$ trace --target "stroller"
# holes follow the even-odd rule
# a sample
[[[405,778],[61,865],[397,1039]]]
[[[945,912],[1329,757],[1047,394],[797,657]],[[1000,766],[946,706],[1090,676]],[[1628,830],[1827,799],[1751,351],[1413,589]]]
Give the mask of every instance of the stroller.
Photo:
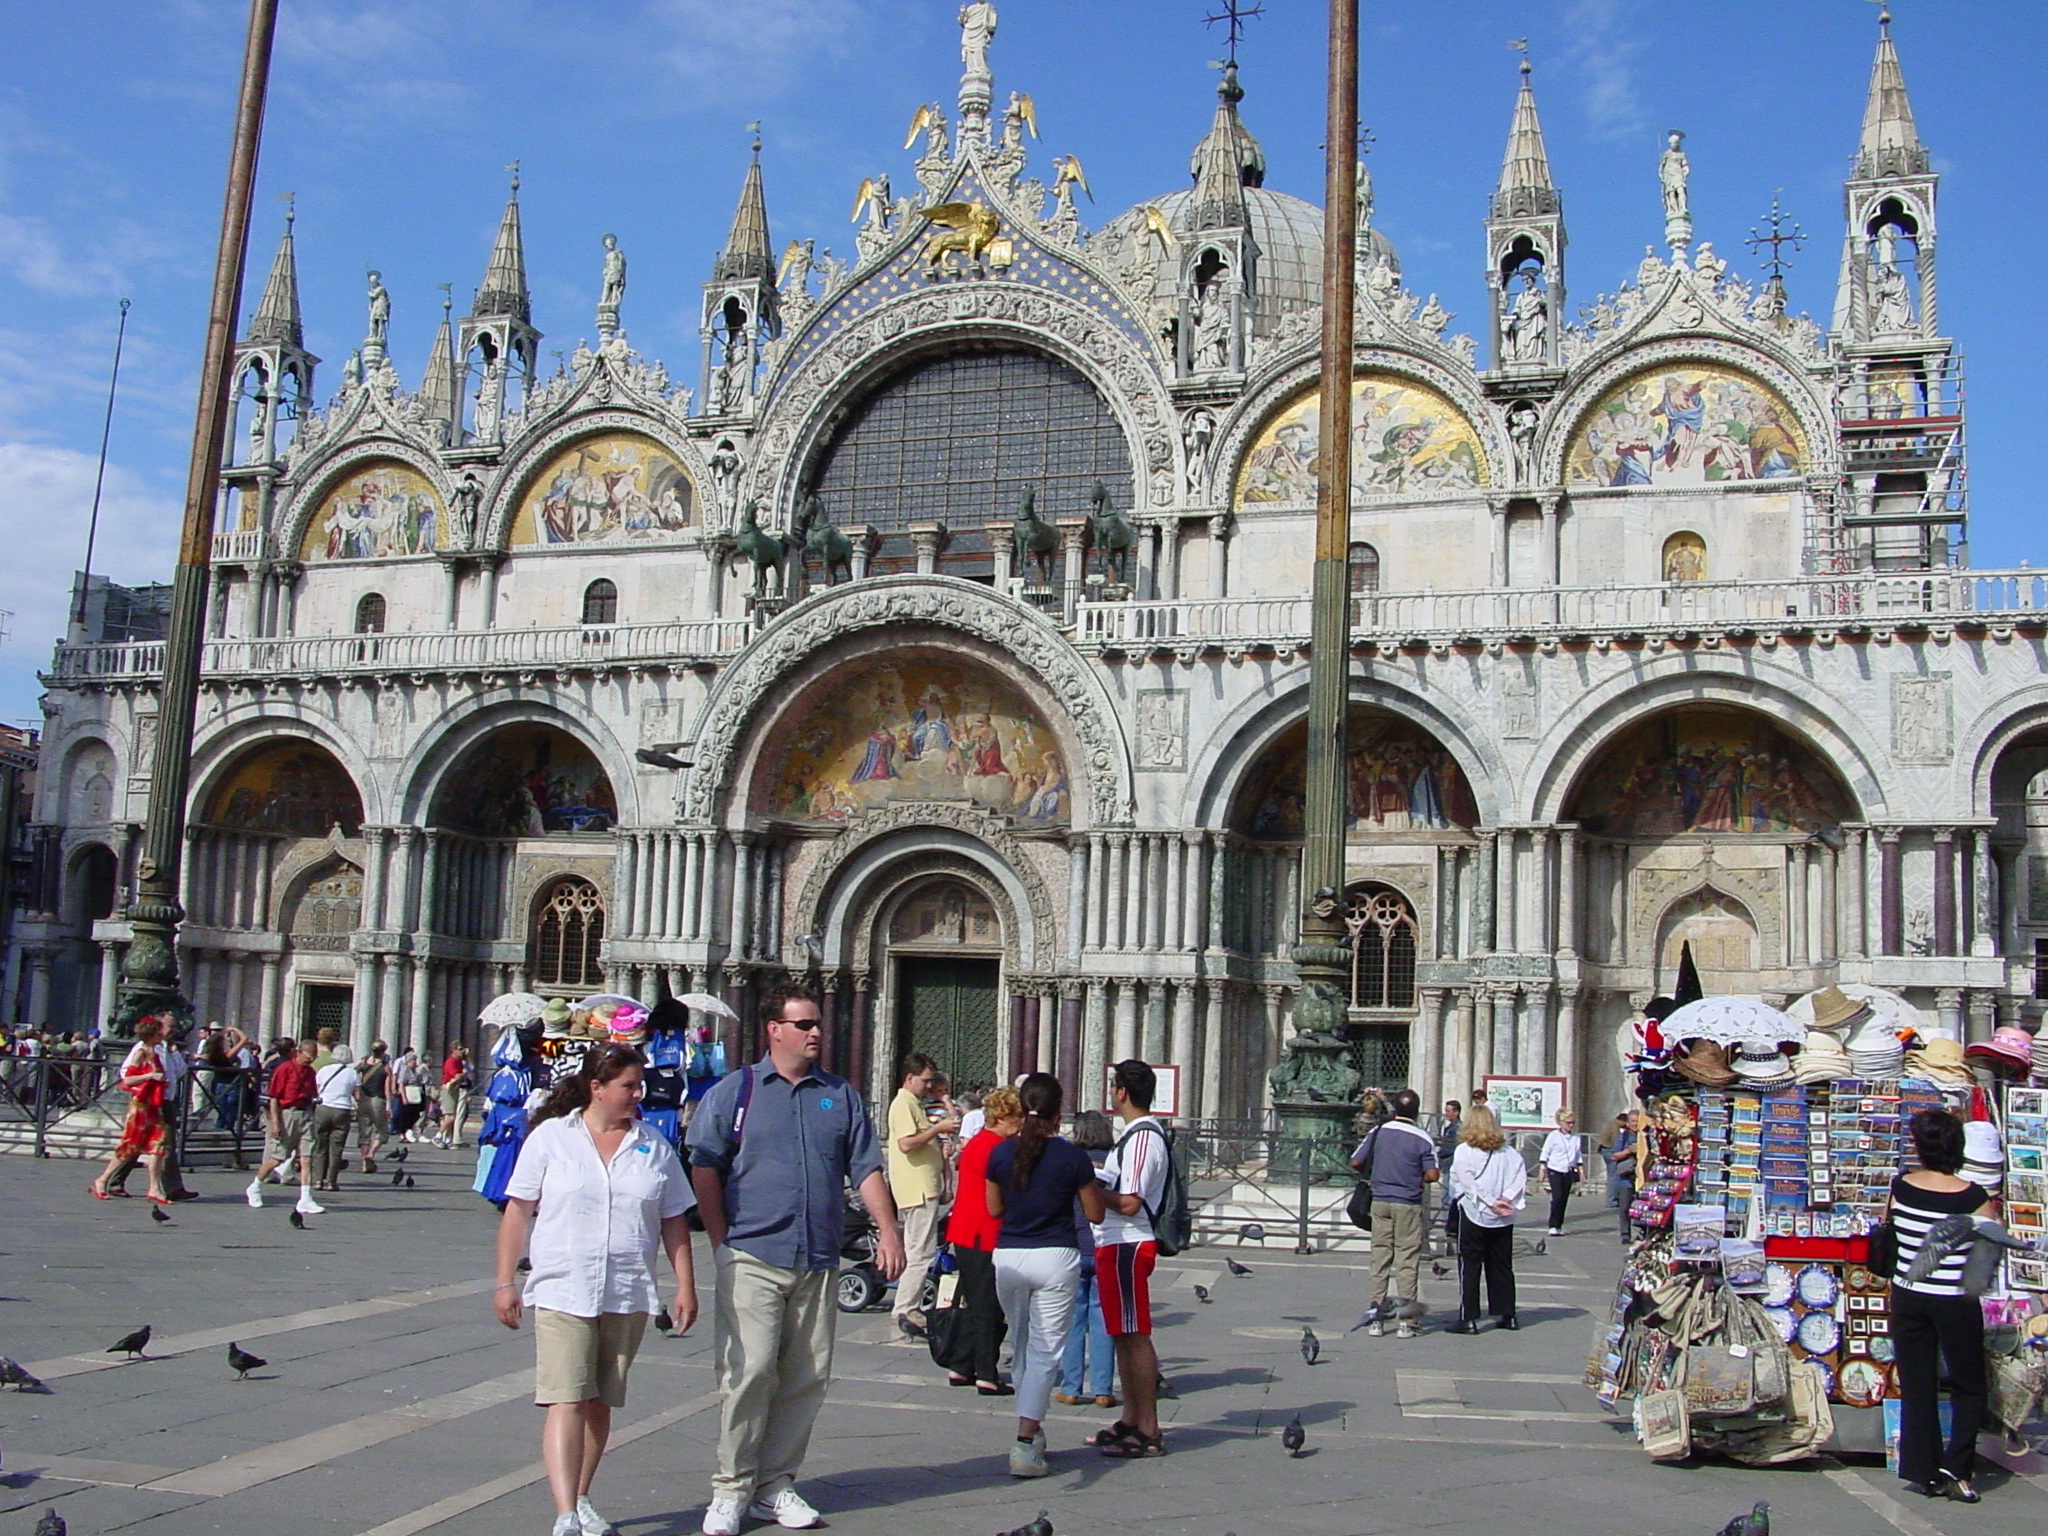
[[[878,1262],[879,1242],[874,1223],[857,1195],[849,1191],[846,1197],[846,1211],[835,1297],[838,1308],[845,1313],[861,1313],[884,1303],[893,1285],[883,1278]],[[950,1270],[954,1261],[943,1248],[923,1277],[919,1309],[928,1317],[937,1297],[939,1275]]]

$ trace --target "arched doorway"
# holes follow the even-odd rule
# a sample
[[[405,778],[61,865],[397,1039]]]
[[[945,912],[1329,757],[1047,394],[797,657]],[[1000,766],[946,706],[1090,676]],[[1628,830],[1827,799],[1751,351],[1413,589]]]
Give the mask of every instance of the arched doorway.
[[[993,1085],[1002,1081],[998,1055],[1001,1012],[1003,937],[1000,918],[988,896],[963,880],[940,875],[912,886],[896,900],[884,926],[894,1023],[895,1058],[916,1050],[933,1058],[958,1087]]]
[[[327,1027],[345,1037],[351,1023],[354,973],[350,953],[351,937],[361,923],[363,884],[361,868],[337,854],[314,865],[296,883],[288,898],[282,925],[294,990],[293,1030],[304,1039]]]

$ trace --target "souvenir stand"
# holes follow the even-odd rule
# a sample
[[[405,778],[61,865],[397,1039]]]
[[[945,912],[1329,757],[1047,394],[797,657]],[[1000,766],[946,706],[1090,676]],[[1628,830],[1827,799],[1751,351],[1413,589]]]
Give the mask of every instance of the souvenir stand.
[[[1897,1432],[1888,1282],[1869,1268],[1869,1234],[1881,1221],[1894,1175],[1913,1166],[1908,1125],[1919,1110],[1947,1106],[1967,1123],[1967,1176],[2005,1197],[2003,1216],[2014,1238],[2039,1243],[2048,1199],[2043,1089],[2027,1086],[2038,1048],[2027,1032],[2010,1027],[1965,1050],[1900,997],[1867,986],[1823,988],[1782,1013],[1753,998],[1704,998],[1641,1025],[1630,1066],[1645,1116],[1631,1216],[1640,1234],[1588,1360],[1586,1382],[1611,1407],[1633,1398],[1638,1431],[1651,1455],[1667,1459],[1709,1449],[1758,1465],[1789,1461],[1821,1449],[1883,1452]],[[2040,1257],[2012,1255],[1985,1300],[1993,1354],[1993,1418],[2014,1433],[2032,1406],[2016,1383],[2048,1372],[2048,1352],[2024,1342],[2048,1332],[2048,1274]],[[2037,1053],[2048,1072],[2048,1041]]]

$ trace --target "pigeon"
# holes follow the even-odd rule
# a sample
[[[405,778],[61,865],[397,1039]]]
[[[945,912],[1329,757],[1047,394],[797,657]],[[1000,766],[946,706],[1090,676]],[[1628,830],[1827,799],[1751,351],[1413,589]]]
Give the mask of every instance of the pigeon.
[[[45,1510],[34,1529],[34,1536],[67,1536],[67,1524],[63,1517],[52,1507]]]
[[[404,1186],[408,1189],[412,1189],[416,1187],[416,1181],[412,1175],[406,1174],[404,1180]]]
[[[522,1257],[519,1261],[516,1267],[518,1272],[523,1273],[531,1272],[532,1264],[530,1257]]]
[[[397,1187],[401,1186],[405,1178],[404,1171],[401,1169],[393,1172],[390,1182],[392,1187]]]
[[[266,1360],[241,1349],[237,1343],[230,1342],[228,1349],[228,1362],[231,1368],[237,1372],[239,1379],[246,1380],[249,1372],[269,1364]]]
[[[143,1355],[154,1331],[151,1325],[145,1326],[128,1334],[105,1350],[106,1353],[123,1353],[132,1359]]]
[[[1547,1251],[1547,1237],[1537,1239],[1534,1244],[1531,1251],[1535,1255],[1544,1255]]]
[[[1300,1351],[1306,1364],[1312,1366],[1317,1363],[1320,1351],[1320,1340],[1311,1327],[1305,1326],[1300,1344]]]
[[[1306,1440],[1306,1433],[1298,1412],[1282,1432],[1282,1442],[1291,1458],[1299,1458]]]
[[[1242,1224],[1238,1233],[1238,1242],[1252,1241],[1263,1244],[1267,1234],[1263,1226],[1255,1222]]]
[[[1197,1283],[1193,1287],[1193,1292],[1199,1302],[1208,1305],[1211,1301],[1211,1294],[1205,1285]]]
[[[1381,1318],[1381,1308],[1375,1306],[1367,1309],[1348,1332],[1355,1332],[1366,1328]]]
[[[1253,1273],[1249,1268],[1226,1256],[1225,1262],[1228,1269],[1231,1274],[1238,1277],[1248,1277]]]
[[[1001,1534],[1001,1536],[1055,1536],[1054,1528],[1049,1519],[1047,1511],[1042,1510],[1036,1519],[1012,1530]]]
[[[409,1148],[401,1146],[387,1156],[389,1161],[402,1164],[409,1158]]]
[[[295,1209],[289,1213],[288,1220],[291,1227],[296,1230],[307,1230],[303,1214]]]
[[[1449,1274],[1449,1269],[1444,1263],[1432,1260],[1431,1265],[1432,1274],[1439,1279],[1447,1278]]]
[[[149,1212],[152,1221],[157,1224],[170,1224],[170,1219],[159,1205],[151,1204]]]
[[[50,1391],[45,1384],[17,1362],[7,1357],[0,1357],[0,1386],[10,1386],[21,1392],[44,1393]]]
[[[673,1325],[673,1319],[671,1313],[664,1307],[657,1314],[654,1320],[654,1325],[658,1333],[667,1334],[671,1332]]]
[[[1770,1536],[1769,1504],[1760,1500],[1747,1515],[1735,1517],[1724,1526],[1718,1536]]]

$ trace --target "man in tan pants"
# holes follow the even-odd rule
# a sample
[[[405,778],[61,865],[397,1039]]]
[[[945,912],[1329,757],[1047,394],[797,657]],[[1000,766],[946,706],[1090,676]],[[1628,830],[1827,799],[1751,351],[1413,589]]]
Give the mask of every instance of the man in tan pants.
[[[914,1338],[923,1338],[925,1320],[916,1310],[925,1274],[935,1256],[943,1211],[944,1154],[938,1138],[957,1133],[960,1122],[949,1114],[935,1121],[928,1116],[924,1105],[938,1075],[935,1063],[923,1053],[911,1052],[902,1059],[898,1090],[887,1113],[885,1156],[888,1184],[902,1223],[905,1261],[891,1313],[898,1329]]]
[[[722,1410],[717,1472],[702,1526],[705,1536],[737,1536],[744,1518],[772,1520],[785,1529],[808,1529],[824,1522],[794,1487],[831,1375],[837,1312],[834,1296],[848,1182],[856,1187],[879,1232],[879,1266],[886,1279],[903,1273],[903,1247],[867,1108],[846,1080],[817,1068],[822,1035],[816,995],[791,983],[771,992],[761,1008],[770,1050],[764,1059],[735,1070],[704,1096],[689,1127],[687,1143],[699,1210],[714,1251],[716,1343]]]

